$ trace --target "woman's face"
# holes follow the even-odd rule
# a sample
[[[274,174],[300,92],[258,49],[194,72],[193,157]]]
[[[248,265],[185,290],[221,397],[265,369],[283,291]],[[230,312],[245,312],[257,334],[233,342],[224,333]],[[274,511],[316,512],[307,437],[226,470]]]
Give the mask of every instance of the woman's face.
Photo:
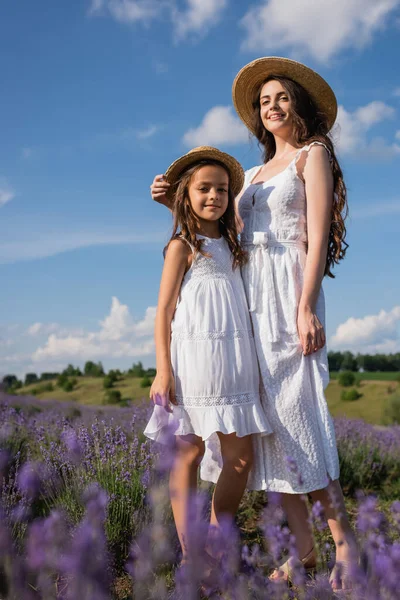
[[[291,109],[291,101],[287,92],[279,81],[275,80],[271,80],[264,84],[260,93],[260,114],[263,125],[270,133],[279,135],[286,131],[291,131],[293,123]]]

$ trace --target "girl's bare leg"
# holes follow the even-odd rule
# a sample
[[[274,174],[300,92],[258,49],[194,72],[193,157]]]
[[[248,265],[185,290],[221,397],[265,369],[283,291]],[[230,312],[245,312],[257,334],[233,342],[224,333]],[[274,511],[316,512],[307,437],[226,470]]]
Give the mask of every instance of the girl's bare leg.
[[[249,472],[251,468],[253,460],[253,446],[251,436],[238,437],[236,433],[228,434],[217,433],[220,439],[223,467],[213,494],[210,525],[215,527],[219,526],[221,518],[233,519],[237,511],[245,489]]]
[[[183,561],[187,560],[188,548],[188,544],[190,539],[189,522],[190,504],[193,498],[197,488],[197,473],[199,465],[204,455],[205,447],[203,440],[196,435],[176,436],[176,454],[170,474],[169,485],[172,509],[175,523],[182,550]]]

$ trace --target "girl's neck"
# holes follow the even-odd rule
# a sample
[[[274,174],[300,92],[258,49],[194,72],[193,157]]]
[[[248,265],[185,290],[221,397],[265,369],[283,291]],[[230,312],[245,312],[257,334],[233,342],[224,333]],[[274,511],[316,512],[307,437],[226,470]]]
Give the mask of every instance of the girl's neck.
[[[221,236],[219,225],[219,221],[202,221],[204,222],[199,222],[196,230],[196,234],[211,238],[220,238]]]

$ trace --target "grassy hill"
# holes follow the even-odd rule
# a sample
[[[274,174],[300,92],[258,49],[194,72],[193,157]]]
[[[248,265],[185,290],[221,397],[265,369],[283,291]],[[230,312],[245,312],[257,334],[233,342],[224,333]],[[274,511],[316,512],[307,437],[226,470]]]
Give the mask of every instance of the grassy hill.
[[[395,380],[399,373],[393,374],[381,373],[382,378],[378,379],[379,373],[360,374],[360,382],[357,388],[361,396],[358,400],[347,402],[341,401],[341,394],[344,388],[339,385],[334,374],[326,392],[329,407],[333,416],[345,416],[351,418],[361,418],[372,424],[382,424],[384,406],[392,396],[400,393],[400,383]],[[36,394],[37,399],[53,399],[61,401],[67,400],[86,405],[103,405],[106,391],[103,387],[103,378],[85,377],[78,377],[75,389],[69,393],[57,387],[55,379],[53,382],[54,390]],[[150,388],[141,388],[141,379],[132,377],[125,377],[120,381],[116,382],[113,389],[120,390],[123,399],[131,400],[136,402],[148,398]],[[21,388],[18,393],[22,395],[31,395],[33,389],[45,384],[39,383]],[[364,379],[365,375],[369,379]]]

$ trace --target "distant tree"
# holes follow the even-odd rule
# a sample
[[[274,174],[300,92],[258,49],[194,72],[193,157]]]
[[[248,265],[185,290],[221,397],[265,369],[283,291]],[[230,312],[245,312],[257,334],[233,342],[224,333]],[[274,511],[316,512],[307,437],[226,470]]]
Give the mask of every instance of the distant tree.
[[[6,391],[16,386],[18,382],[18,378],[14,375],[12,374],[8,374],[10,375],[5,375],[2,380],[3,386]]]
[[[64,368],[63,374],[64,374],[70,377],[78,376],[82,376],[82,373],[80,369],[79,368],[75,368],[72,364],[69,364],[65,370]]]
[[[132,377],[136,377],[140,378],[144,376],[145,374],[145,372],[143,368],[142,362],[137,362],[139,363],[134,363],[132,367],[129,371],[129,373]]]
[[[105,375],[103,366],[101,362],[95,363],[91,361],[87,361],[85,364],[84,368],[84,372],[85,376],[97,377],[101,377]]]
[[[59,376],[59,373],[55,372],[43,372],[40,377],[40,381],[47,381],[55,379]]]
[[[356,371],[358,370],[358,366],[357,361],[353,354],[351,352],[347,351],[343,353],[343,358],[341,366],[341,370],[348,371]]]
[[[119,370],[110,370],[107,375],[108,378],[114,383],[118,381],[121,377],[121,374]]]
[[[25,375],[25,380],[24,384],[25,386],[30,385],[39,381],[39,379],[36,373],[29,373]]]
[[[152,378],[156,376],[156,369],[154,368],[149,368],[145,371],[145,375],[149,376],[147,377],[152,377]]]
[[[339,385],[343,386],[344,387],[349,387],[353,385],[354,385],[356,378],[355,374],[351,371],[344,371],[339,373],[338,379]]]
[[[335,372],[340,371],[343,359],[343,356],[341,352],[334,352],[332,351],[328,353],[328,359],[329,369],[331,372]]]

